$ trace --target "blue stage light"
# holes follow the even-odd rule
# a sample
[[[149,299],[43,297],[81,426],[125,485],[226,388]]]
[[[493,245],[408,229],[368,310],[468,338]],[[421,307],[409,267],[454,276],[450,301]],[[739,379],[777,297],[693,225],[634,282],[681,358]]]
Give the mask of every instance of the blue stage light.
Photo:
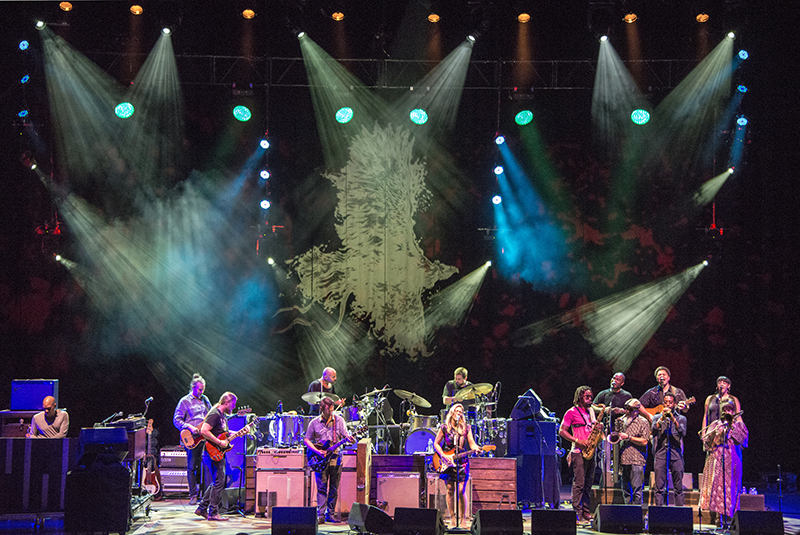
[[[20,79],[20,83],[23,84],[27,83],[30,80],[30,76],[29,75],[25,75]]]
[[[260,177],[265,180],[270,178],[271,175],[269,170],[265,169],[262,169],[260,173]]]
[[[233,108],[233,115],[238,121],[245,122],[251,120],[252,114],[249,108],[242,105],[238,105]]]
[[[338,123],[343,124],[349,123],[353,119],[354,115],[353,109],[350,107],[343,107],[336,111],[335,119]]]
[[[502,202],[502,199],[500,195],[496,195],[492,197],[492,202],[493,204],[498,205]]]
[[[18,117],[22,118],[25,117],[29,114],[29,111],[27,110],[22,110],[18,112]]]
[[[262,139],[260,142],[260,147],[265,150],[269,148],[270,144],[268,140],[266,139]]]
[[[265,199],[260,202],[260,207],[264,210],[268,210],[271,205],[270,201],[269,201]]]
[[[745,93],[749,90],[748,89],[745,85],[738,85],[737,87],[737,91],[741,93]]]
[[[632,122],[638,125],[642,125],[647,123],[650,119],[650,114],[647,110],[641,109],[636,109],[631,114],[631,118]]]
[[[504,136],[500,135],[497,135],[495,139],[495,143],[498,145],[502,145],[505,141],[505,140]]]
[[[748,120],[746,117],[742,116],[741,116],[737,118],[737,124],[741,126],[744,126],[748,124]]]
[[[494,169],[494,173],[497,175],[499,175],[503,173],[504,172],[504,168],[500,165],[497,165]]]
[[[425,110],[417,108],[411,111],[409,116],[412,122],[419,125],[425,124],[428,120],[428,115]]]
[[[748,52],[745,50],[740,50],[738,53],[739,58],[743,60],[746,60],[749,56]]]
[[[116,116],[122,119],[125,119],[130,117],[134,114],[135,110],[133,105],[129,102],[122,102],[115,107],[115,112]]]
[[[28,49],[29,47],[29,42],[26,40],[21,40],[19,44],[19,49],[23,51]]]

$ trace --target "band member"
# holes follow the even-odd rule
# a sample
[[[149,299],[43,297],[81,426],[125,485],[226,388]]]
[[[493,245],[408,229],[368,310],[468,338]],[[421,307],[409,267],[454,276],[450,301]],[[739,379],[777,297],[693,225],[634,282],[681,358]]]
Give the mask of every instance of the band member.
[[[671,374],[669,369],[664,366],[659,366],[654,373],[658,385],[646,391],[640,398],[641,406],[641,414],[650,422],[652,422],[652,415],[643,409],[653,409],[663,404],[663,393],[670,392],[675,396],[676,406],[676,410],[682,411],[686,410],[683,403],[688,399],[682,389],[676,387],[670,383]]]
[[[308,386],[308,392],[324,392],[336,394],[335,385],[337,378],[336,370],[331,367],[327,367],[323,370],[321,378],[315,380]],[[318,404],[310,404],[309,413],[311,415],[318,415],[320,408]],[[343,404],[346,400],[340,399],[337,405]]]
[[[632,398],[625,403],[626,414],[622,420],[622,429],[619,433],[621,448],[621,482],[623,497],[626,504],[642,505],[644,470],[646,463],[647,446],[650,436],[650,425],[647,419],[640,414],[641,403],[636,398]]]
[[[467,381],[468,371],[465,367],[457,367],[454,372],[454,379],[446,383],[443,389],[443,405],[448,406],[456,402],[455,395],[458,391],[472,384],[471,382]],[[474,400],[464,400],[460,402],[463,406],[474,404]]]
[[[717,378],[717,389],[715,393],[707,397],[705,403],[705,409],[702,427],[704,429],[711,423],[720,418],[720,406],[725,404],[729,400],[734,403],[736,413],[741,411],[740,403],[737,397],[730,394],[731,380],[725,376],[721,376]]]
[[[610,429],[614,429],[613,424],[617,417],[625,413],[624,404],[633,397],[627,390],[621,389],[625,382],[625,375],[621,372],[616,372],[613,376],[610,383],[610,388],[601,391],[595,398],[593,404],[596,411],[599,408],[603,415],[609,415],[610,419]]]
[[[331,398],[323,398],[320,402],[321,414],[311,421],[305,435],[304,442],[307,448],[324,458],[329,452],[323,448],[326,443],[328,448],[336,445],[340,440],[345,439],[352,444],[357,440],[348,433],[344,419],[333,413],[335,404]],[[333,516],[335,510],[341,473],[341,459],[337,454],[330,458],[329,465],[320,471],[315,471],[317,490],[317,515],[319,523],[330,522],[337,522]]]
[[[740,412],[735,412],[735,404],[731,400],[721,407],[722,413],[720,419],[714,420],[702,434],[704,450],[708,452],[703,473],[703,484],[701,489],[700,504],[701,508],[723,515],[722,520],[724,526],[739,508],[739,495],[742,484],[742,449],[748,446],[748,430],[743,421]]]
[[[595,413],[591,408],[593,397],[591,388],[587,386],[581,386],[574,392],[573,407],[566,411],[559,429],[559,436],[573,443],[569,455],[569,464],[573,471],[572,496],[572,505],[579,522],[592,520],[590,509],[591,494],[596,462],[594,454],[588,460],[583,457],[583,450],[591,447],[589,439],[596,422]]]
[[[31,438],[65,438],[69,428],[69,416],[67,412],[63,410],[58,410],[56,401],[53,396],[47,396],[43,399],[42,406],[43,410],[34,415],[26,437]]]
[[[687,422],[685,417],[675,412],[675,396],[668,391],[664,396],[664,411],[654,416],[652,424],[652,432],[656,440],[655,446],[654,461],[656,495],[655,500],[656,505],[663,505],[668,498],[667,493],[667,469],[671,472],[675,498],[675,505],[684,506],[683,480],[684,470],[684,464],[682,456],[682,441],[686,434]]]
[[[452,522],[459,526],[464,525],[466,514],[466,488],[469,477],[469,466],[468,457],[461,459],[454,459],[455,455],[461,452],[472,451],[481,451],[474,439],[471,427],[466,420],[463,406],[459,403],[455,403],[449,410],[437,433],[434,443],[434,450],[448,467],[440,474],[440,478],[445,481],[447,490],[446,499],[448,513]]]
[[[226,479],[226,462],[224,457],[217,461],[212,460],[207,451],[203,453],[204,469],[208,471],[212,484],[206,487],[201,502],[194,513],[211,521],[227,521],[227,519],[218,515],[221,502],[221,494],[225,487]],[[222,434],[228,432],[227,417],[234,413],[238,397],[232,392],[225,392],[220,398],[217,404],[210,409],[200,428],[200,433],[206,441],[222,450],[228,448],[229,440],[217,438]]]
[[[200,435],[200,427],[212,406],[208,398],[204,393],[206,384],[205,379],[196,372],[191,379],[189,393],[181,398],[175,410],[173,418],[173,424],[179,431],[188,430],[194,435]],[[197,446],[191,449],[185,447],[187,458],[187,477],[189,488],[189,505],[195,505],[198,501],[198,496],[202,495],[208,483],[208,474],[203,478],[202,463],[203,447]],[[198,484],[201,486],[198,494]]]

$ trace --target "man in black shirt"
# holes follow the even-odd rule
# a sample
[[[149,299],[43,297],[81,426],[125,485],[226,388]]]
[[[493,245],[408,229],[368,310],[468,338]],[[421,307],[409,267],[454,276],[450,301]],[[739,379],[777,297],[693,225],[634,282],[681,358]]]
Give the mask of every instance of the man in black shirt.
[[[320,379],[315,380],[309,385],[308,392],[324,392],[334,394],[336,394],[335,387],[335,383],[337,379],[337,375],[336,370],[331,367],[326,367],[323,371]],[[311,404],[309,408],[309,415],[318,415],[320,412],[318,404]],[[341,398],[337,404],[335,405],[340,406],[345,402]]]
[[[618,372],[613,375],[609,388],[602,391],[595,397],[593,403],[598,419],[603,419],[607,416],[607,435],[615,431],[616,420],[626,413],[625,403],[632,398],[631,394],[622,388],[625,382],[625,374]],[[613,451],[603,449],[606,454],[603,458],[604,472],[610,472],[612,468],[612,459],[613,457],[614,477],[614,484],[618,480],[620,464],[620,445],[618,441],[613,447]]]
[[[226,477],[226,462],[224,456],[215,462],[205,450],[203,457],[203,461],[206,468],[211,474],[212,484],[206,488],[202,500],[194,513],[211,521],[227,521],[228,519],[218,515],[221,501],[221,494],[225,487]],[[222,450],[226,449],[229,445],[229,441],[225,439],[221,440],[220,435],[228,432],[227,417],[234,412],[237,401],[236,395],[231,392],[225,392],[220,398],[218,402],[209,412],[200,428],[201,435],[209,443]]]
[[[688,409],[687,402],[687,397],[683,390],[671,384],[671,371],[665,366],[660,366],[655,369],[654,375],[659,384],[648,390],[640,397],[641,407],[640,413],[652,423],[654,411],[647,411],[644,409],[655,409],[664,404],[664,393],[672,393],[676,402],[676,410],[682,412]]]
[[[442,396],[444,406],[449,407],[456,402],[455,397],[456,393],[466,387],[473,384],[467,380],[468,372],[466,368],[462,367],[458,367],[454,372],[454,379],[446,383],[444,387]],[[460,402],[464,407],[474,404],[474,399],[468,399]]]

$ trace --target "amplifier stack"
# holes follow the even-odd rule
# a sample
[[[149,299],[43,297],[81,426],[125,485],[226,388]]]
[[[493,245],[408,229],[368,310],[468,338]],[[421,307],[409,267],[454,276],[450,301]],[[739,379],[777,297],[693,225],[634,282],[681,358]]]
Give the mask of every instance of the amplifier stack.
[[[176,447],[162,448],[160,452],[160,471],[162,487],[162,491],[166,493],[189,493],[189,488],[186,468],[187,464],[186,452],[181,446]]]

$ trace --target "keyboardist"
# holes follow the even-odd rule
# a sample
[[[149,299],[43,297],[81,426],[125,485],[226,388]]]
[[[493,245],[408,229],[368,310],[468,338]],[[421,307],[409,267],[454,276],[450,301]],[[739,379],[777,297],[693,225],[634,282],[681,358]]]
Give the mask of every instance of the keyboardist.
[[[69,417],[67,412],[63,410],[58,410],[56,399],[52,396],[48,396],[44,398],[42,405],[43,410],[33,416],[30,428],[26,436],[29,438],[65,438],[67,434],[69,426]]]

